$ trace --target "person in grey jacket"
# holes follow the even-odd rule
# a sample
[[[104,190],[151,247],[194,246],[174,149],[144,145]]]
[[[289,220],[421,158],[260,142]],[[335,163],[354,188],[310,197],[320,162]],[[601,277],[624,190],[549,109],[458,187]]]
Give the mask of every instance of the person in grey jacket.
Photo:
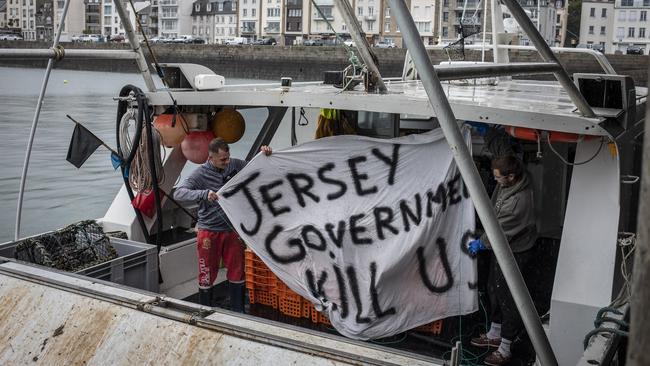
[[[229,282],[230,305],[233,311],[244,312],[244,263],[243,244],[219,204],[217,191],[247,164],[244,160],[231,158],[228,144],[222,138],[214,138],[209,145],[209,157],[207,161],[196,169],[174,192],[174,196],[177,200],[198,202],[199,206],[197,227],[198,231],[197,236],[199,301],[203,305],[214,306],[214,287],[221,259],[227,268],[227,278]],[[266,155],[270,155],[272,151],[270,147],[262,146],[261,151]]]
[[[498,221],[509,243],[517,263],[522,273],[526,273],[533,257],[532,249],[537,239],[536,219],[534,207],[532,186],[528,175],[519,159],[512,155],[506,155],[492,160],[493,175],[498,184],[492,196],[492,201]],[[491,307],[491,326],[489,331],[471,340],[471,344],[480,347],[498,347],[498,349],[484,359],[485,364],[495,366],[502,365],[510,361],[511,357],[510,345],[518,333],[523,327],[523,323],[496,259],[492,253],[491,264],[488,279],[488,288]],[[491,245],[485,233],[478,239],[470,242],[470,252],[476,254],[479,250],[490,249]]]

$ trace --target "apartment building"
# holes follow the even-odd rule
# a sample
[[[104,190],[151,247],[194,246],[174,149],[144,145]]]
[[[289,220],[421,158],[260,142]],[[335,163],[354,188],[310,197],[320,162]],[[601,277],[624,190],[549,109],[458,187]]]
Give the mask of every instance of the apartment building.
[[[239,36],[246,38],[250,42],[261,36],[261,25],[260,21],[261,7],[263,0],[240,0],[238,13],[239,29]]]
[[[193,3],[192,18],[192,36],[204,39],[208,44],[215,44],[215,22],[216,4],[214,4],[208,0],[200,0]]]
[[[67,41],[71,41],[73,36],[78,36],[84,33],[85,25],[85,7],[84,0],[69,0],[69,5],[67,14],[64,21],[61,36],[61,41],[65,42]],[[57,29],[61,21],[65,0],[55,0],[53,9],[55,30]]]
[[[0,28],[6,28],[7,26],[7,13],[6,0],[0,0]]]
[[[564,46],[567,39],[566,36],[567,33],[568,17],[569,12],[568,9],[569,0],[556,0],[555,3],[556,14],[555,31],[555,42],[554,46],[559,47]]]
[[[579,43],[586,45],[601,45],[605,47],[605,52],[609,53],[613,52],[612,45],[612,35],[614,27],[615,12],[614,11],[614,2],[605,0],[585,0],[582,4],[581,14],[580,33]]]
[[[433,45],[436,41],[436,34],[434,34],[434,25],[437,13],[435,5],[436,1],[426,0],[411,0],[410,10],[417,29],[424,44],[427,45]]]
[[[345,23],[343,20],[339,10],[335,5],[333,0],[315,0],[316,4],[318,5],[318,9],[311,4],[309,13],[311,17],[309,32],[309,37],[312,39],[321,39],[326,43],[336,43],[335,32],[344,35],[349,35],[349,32]],[[332,30],[328,25],[328,23],[332,25]]]
[[[178,5],[177,0],[159,0],[159,33],[161,37],[166,38],[176,38],[178,35]]]
[[[354,4],[355,14],[360,25],[367,38],[369,44],[374,44],[378,42],[381,34],[381,17],[377,15],[381,14],[382,0],[357,0]]]
[[[650,25],[648,21],[648,12],[650,12],[650,0],[616,0],[614,3],[614,12],[612,32],[609,38],[611,41],[611,52],[620,51],[625,54],[629,46],[637,46],[643,49],[643,54],[648,54],[650,43],[650,35],[648,29]]]
[[[274,37],[279,45],[284,45],[284,34],[285,28],[283,16],[285,12],[283,12],[285,0],[262,0],[260,22],[262,27],[261,36],[264,37]]]
[[[481,1],[477,0],[469,0],[465,1],[459,0],[442,0],[439,18],[438,42],[443,43],[452,43],[462,37],[462,30],[461,25],[480,27],[481,30],[483,26],[483,5]],[[466,40],[466,43],[472,42],[483,37],[479,34]]]
[[[152,1],[146,1],[137,13],[139,24],[144,32],[148,38],[157,37],[158,35],[158,0]],[[141,33],[136,23],[136,32]]]
[[[215,43],[220,44],[225,43],[226,40],[237,36],[238,19],[237,1],[229,1],[217,2],[209,0],[198,0],[193,3],[192,18],[192,29],[191,34],[196,37],[204,39],[209,43]]]
[[[283,44],[288,45],[301,44],[309,38],[309,17],[311,6],[311,0],[286,0],[284,28],[285,30],[284,40]]]
[[[35,39],[38,41],[52,41],[54,34],[53,11],[53,1],[50,0],[46,1],[37,1],[37,6],[35,16],[35,20],[36,30]]]

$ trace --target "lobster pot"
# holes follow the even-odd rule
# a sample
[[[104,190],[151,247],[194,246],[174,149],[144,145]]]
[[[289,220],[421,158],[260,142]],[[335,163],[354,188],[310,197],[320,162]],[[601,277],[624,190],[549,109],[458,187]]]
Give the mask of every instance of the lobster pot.
[[[28,238],[12,244],[10,248],[3,248],[0,255],[11,256],[19,260],[71,272],[75,272],[116,258],[118,255],[109,238],[103,231],[102,227],[93,220],[88,220],[71,225],[59,230]]]

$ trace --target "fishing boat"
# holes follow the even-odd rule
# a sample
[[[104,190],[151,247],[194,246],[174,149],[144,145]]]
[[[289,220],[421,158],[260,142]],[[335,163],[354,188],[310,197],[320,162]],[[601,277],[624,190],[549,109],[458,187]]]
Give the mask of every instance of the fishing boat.
[[[326,81],[296,83],[285,77],[279,84],[223,85],[223,78],[201,65],[157,63],[166,88],[157,90],[133,29],[126,29],[133,51],[115,53],[114,57],[135,59],[148,90],[127,86],[118,94],[118,121],[138,122],[131,150],[118,146],[119,152],[135,151],[140,137],[150,139],[153,122],[176,121],[191,131],[208,131],[208,116],[229,108],[244,113],[247,132],[256,134],[246,159],[251,160],[263,145],[272,145],[276,150],[311,141],[322,108],[344,111],[360,135],[385,140],[439,129],[444,135],[524,321],[539,365],[606,364],[615,358],[628,314],[627,262],[634,245],[635,211],[640,161],[639,142],[645,118],[647,88],[636,86],[631,78],[617,74],[602,55],[592,50],[577,50],[597,58],[604,71],[598,74],[575,74],[571,79],[553,53],[567,50],[549,48],[516,1],[503,1],[528,36],[545,62],[518,64],[508,63],[508,50],[522,47],[505,45],[501,6],[493,6],[492,63],[443,63],[434,67],[403,2],[390,1],[408,49],[402,77],[382,78],[351,11],[344,11],[359,57],[347,70],[329,74]],[[312,364],[346,364],[455,365],[468,363],[462,336],[457,344],[444,344],[429,336],[418,336],[416,349],[443,348],[437,354],[354,340],[334,334],[189,302],[196,291],[196,240],[192,225],[196,206],[177,204],[169,197],[187,159],[181,148],[160,148],[166,152],[152,175],[165,174],[165,183],[153,185],[157,203],[150,218],[134,210],[132,202],[136,197],[127,180],[103,217],[96,220],[103,232],[123,232],[127,239],[110,239],[116,248],[143,247],[148,255],[135,279],[126,277],[130,256],[119,261],[123,275],[103,277],[89,272],[70,273],[15,259],[14,252],[27,238],[20,238],[20,208],[15,241],[0,246],[0,364],[13,364],[33,362],[107,364],[145,363]],[[473,129],[470,147],[458,127],[466,122],[502,127],[519,145],[534,180],[542,244],[538,244],[548,263],[541,303],[547,303],[548,314],[538,314],[496,218],[476,164],[486,157],[483,137]],[[51,57],[45,80],[55,59],[64,56],[56,41],[54,49],[42,51],[8,50],[9,57]],[[66,53],[66,57],[99,58],[87,50]],[[529,80],[528,75],[554,74],[556,81]],[[27,154],[26,169],[38,115],[37,111]],[[120,2],[114,4],[122,19],[128,19]],[[291,136],[279,136],[279,131],[291,131]],[[19,199],[23,197],[25,172]],[[479,47],[464,46],[466,52]]]

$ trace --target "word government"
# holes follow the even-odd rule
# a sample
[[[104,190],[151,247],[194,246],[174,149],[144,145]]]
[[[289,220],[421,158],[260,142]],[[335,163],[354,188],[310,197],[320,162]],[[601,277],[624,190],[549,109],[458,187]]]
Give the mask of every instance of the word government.
[[[306,257],[307,248],[317,251],[326,251],[329,246],[342,247],[343,243],[349,242],[355,245],[372,245],[375,241],[367,234],[375,231],[377,240],[383,241],[390,235],[398,235],[401,231],[408,232],[415,226],[419,226],[425,219],[432,219],[436,212],[433,205],[438,205],[442,212],[468,198],[469,194],[459,173],[423,193],[417,193],[410,197],[402,199],[394,206],[376,206],[369,212],[359,212],[337,221],[325,223],[322,228],[309,224],[301,226],[299,235],[283,244],[274,242],[278,235],[286,229],[280,224],[273,225],[264,240],[266,250],[274,261],[281,264],[287,264],[301,261]],[[382,162],[388,171],[386,182],[389,186],[394,186],[399,159],[399,144],[393,144],[389,154],[375,148],[371,150],[371,156],[354,156],[347,160],[350,183],[326,174],[337,167],[334,163],[328,162],[319,167],[314,175],[289,172],[281,179],[274,180],[268,183],[256,185],[261,172],[252,172],[239,183],[222,195],[226,198],[239,194],[243,194],[255,215],[249,222],[241,222],[239,226],[244,233],[252,237],[258,235],[264,219],[268,215],[275,218],[290,212],[298,206],[304,208],[311,202],[335,201],[351,195],[362,197],[377,193],[380,189],[375,185],[368,185],[369,172],[363,169],[365,163],[372,159]],[[279,190],[285,185],[289,187],[294,197],[285,197]],[[261,197],[261,206],[253,197]],[[334,190],[323,189],[323,185]],[[330,251],[330,255],[334,260],[334,254]],[[255,189],[259,195],[253,195]],[[371,222],[364,226],[362,222]]]

